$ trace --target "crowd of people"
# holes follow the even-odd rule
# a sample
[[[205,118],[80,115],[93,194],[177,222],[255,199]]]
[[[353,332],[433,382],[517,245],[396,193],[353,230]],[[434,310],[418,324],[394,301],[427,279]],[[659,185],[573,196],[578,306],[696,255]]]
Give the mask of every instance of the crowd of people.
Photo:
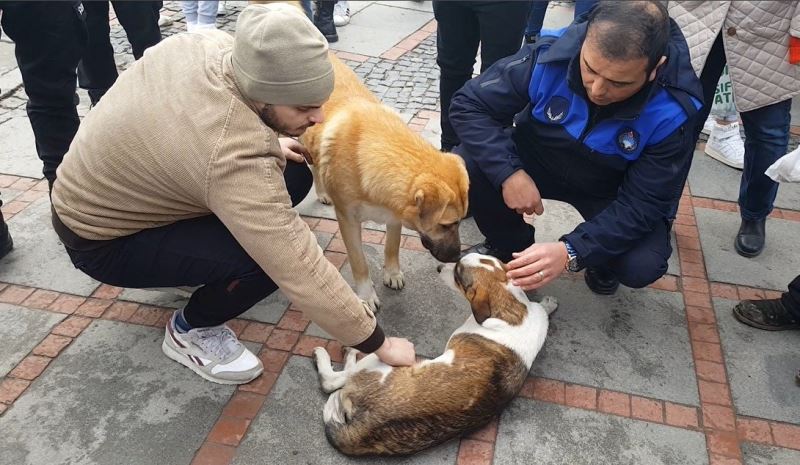
[[[327,47],[351,19],[347,1],[299,2],[303,9],[280,3],[249,5],[239,14],[234,35],[215,29],[217,15],[225,13],[224,1],[181,2],[188,33],[162,40],[159,28],[161,2],[111,2],[137,61],[118,76],[109,36],[109,2],[2,2],[2,29],[12,40],[28,98],[27,111],[52,195],[53,225],[75,267],[101,282],[122,287],[199,286],[185,307],[175,312],[165,331],[164,353],[206,379],[221,383],[246,383],[258,376],[264,367],[225,324],[279,288],[315,322],[337,339],[394,365],[412,364],[416,356],[411,341],[386,336],[372,313],[322,254],[311,232],[294,209],[312,187],[305,148],[292,138],[324,120],[323,106],[335,85]],[[750,2],[576,1],[575,22],[557,31],[542,28],[546,2],[433,1],[437,29],[437,63],[440,67],[441,149],[461,155],[470,177],[470,212],[486,240],[470,249],[508,262],[509,278],[526,290],[539,289],[566,272],[584,271],[585,283],[595,294],[612,295],[622,285],[641,289],[665,275],[671,251],[670,233],[697,144],[726,66],[735,98],[724,114],[716,113],[707,151],[737,142],[739,118],[747,138],[735,155],[717,154],[716,159],[741,158],[740,227],[734,238],[735,250],[744,257],[757,257],[765,247],[767,223],[779,186],[763,172],[788,150],[791,98],[800,94],[799,65],[790,47],[800,47],[800,2]],[[742,302],[733,309],[737,320],[767,330],[800,329],[800,276],[780,299]],[[539,242],[523,215],[544,213],[543,199],[561,200],[574,206],[586,220],[554,242]],[[81,123],[76,112],[76,84],[88,90],[93,108]],[[12,249],[11,235],[0,215],[0,257]],[[473,78],[473,66],[480,47],[481,73]]]

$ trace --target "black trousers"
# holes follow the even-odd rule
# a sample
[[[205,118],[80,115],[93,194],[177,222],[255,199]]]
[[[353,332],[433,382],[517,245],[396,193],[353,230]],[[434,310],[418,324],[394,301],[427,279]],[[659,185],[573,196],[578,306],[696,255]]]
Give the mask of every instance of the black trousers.
[[[194,292],[184,310],[185,319],[192,327],[206,327],[219,325],[238,316],[279,288],[239,244],[230,232],[215,215],[208,215],[138,232],[132,235],[112,240],[98,249],[86,251],[67,250],[74,266],[100,282],[121,287],[138,288],[188,286],[203,286]],[[312,177],[307,165],[288,161],[284,176],[293,205],[297,205],[308,193],[312,184]]]
[[[508,253],[522,251],[535,242],[533,230],[516,211],[508,208],[500,191],[495,188],[471,156],[463,150],[463,146],[458,146],[453,150],[464,159],[470,180],[469,193],[469,205],[479,230],[493,246]],[[610,184],[599,188],[600,183],[583,184],[565,181],[564,172],[542,163],[538,160],[533,147],[520,146],[520,140],[516,140],[525,170],[535,182],[542,198],[563,201],[575,207],[584,219],[591,219],[606,208],[614,200],[616,191]],[[613,273],[623,285],[633,288],[645,287],[655,281],[666,273],[672,250],[670,239],[671,222],[665,220],[625,252],[596,267]],[[575,161],[573,172],[580,169],[581,164]],[[588,166],[588,170],[598,170],[593,166]]]
[[[782,303],[793,316],[800,319],[800,274],[788,285],[788,292],[783,293],[781,299]]]
[[[79,86],[88,90],[92,104],[96,104],[117,79],[118,74],[114,58],[114,51],[110,41],[109,8],[109,1],[83,1],[85,23],[88,31],[88,42],[85,53],[78,68]],[[158,25],[159,11],[162,5],[162,1],[111,1],[118,20],[125,31],[135,59],[139,59],[147,48],[161,41],[161,33]]]
[[[37,152],[44,165],[43,173],[51,186],[56,176],[56,172],[79,126],[79,118],[77,113],[76,78],[76,68],[85,48],[87,37],[87,32],[79,11],[80,2],[0,2],[2,13],[2,29],[15,43],[15,54],[28,98],[26,109],[35,138]]]
[[[460,142],[449,121],[449,110],[452,97],[471,77],[479,44],[481,49],[481,73],[498,60],[517,52],[521,45],[531,3],[530,1],[441,1],[433,0],[434,15],[437,22],[437,63],[440,68],[441,138],[442,149],[449,150]]]

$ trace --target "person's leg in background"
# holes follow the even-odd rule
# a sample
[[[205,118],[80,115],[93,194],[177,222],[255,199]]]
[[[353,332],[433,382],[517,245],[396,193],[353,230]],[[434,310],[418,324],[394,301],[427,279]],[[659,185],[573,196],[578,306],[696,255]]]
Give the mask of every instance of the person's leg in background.
[[[530,44],[535,42],[541,31],[549,3],[547,0],[533,0],[527,20],[525,32],[524,34],[526,43]]]
[[[110,40],[109,1],[84,2],[84,19],[88,34],[88,38],[85,51],[78,67],[78,79],[80,88],[87,90],[93,107],[100,99],[115,81],[118,75],[114,58],[114,51]]]
[[[197,15],[197,20],[196,29],[216,29],[216,23],[219,0],[198,0]]]
[[[518,51],[523,38],[527,15],[531,7],[531,1],[514,1],[512,2],[481,2],[475,5],[475,10],[478,18],[480,33],[481,63],[481,74],[501,58],[512,55]]]
[[[309,19],[313,21],[313,19],[312,0],[301,0],[301,2],[300,2],[304,12]]]
[[[765,170],[779,158],[786,154],[789,139],[791,100],[787,100],[741,114],[746,137],[745,146],[744,169],[742,175],[738,202],[742,221],[735,243],[736,250],[741,256],[754,257],[761,253],[765,244],[765,225],[767,216],[771,213],[778,189],[778,184],[764,174]]]
[[[580,16],[591,9],[599,0],[576,0],[574,10],[574,19]]]
[[[323,34],[328,42],[331,43],[338,41],[338,35],[334,21],[334,14],[335,0],[316,0],[315,4],[316,6],[313,21],[318,30]]]
[[[161,38],[161,33],[158,24],[160,7],[158,5],[162,2],[150,1],[145,2],[111,1],[118,20],[125,31],[129,42],[131,46],[133,56],[137,60],[142,57],[146,49],[160,42]]]
[[[739,170],[743,169],[744,159],[744,143],[740,135],[739,116],[734,105],[730,79],[726,68],[720,79],[715,92],[713,102],[707,103],[712,106],[710,116],[704,125],[703,132],[709,126],[709,136],[704,151],[708,155],[724,164]]]
[[[56,177],[56,172],[80,124],[76,106],[78,102],[76,93],[77,67],[85,48],[87,37],[85,25],[79,11],[79,2],[3,2],[2,7],[2,29],[15,43],[15,53],[28,99],[26,109],[34,134],[37,152],[44,165],[43,173],[51,187]]]
[[[437,63],[440,69],[440,94],[441,150],[449,151],[459,144],[459,140],[449,120],[449,109],[452,97],[472,76],[476,56],[480,39],[480,28],[478,20],[473,10],[473,2],[465,1],[445,1],[433,0],[433,7],[434,15],[437,22]]]

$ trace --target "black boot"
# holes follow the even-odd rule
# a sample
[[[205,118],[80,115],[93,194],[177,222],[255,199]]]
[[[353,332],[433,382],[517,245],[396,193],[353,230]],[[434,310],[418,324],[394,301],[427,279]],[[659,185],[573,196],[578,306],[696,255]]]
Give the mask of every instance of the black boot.
[[[759,255],[763,250],[765,242],[765,226],[766,218],[758,220],[748,220],[742,219],[741,225],[735,240],[735,248],[738,253],[745,257],[754,257]]]
[[[479,254],[492,256],[498,259],[504,263],[507,263],[513,259],[512,251],[504,249],[492,244],[489,240],[485,240],[485,241],[460,252],[462,257],[470,253],[479,253]],[[530,243],[525,247],[527,247],[535,243],[535,227],[528,225],[531,231],[531,238]]]
[[[586,284],[592,292],[602,295],[611,295],[615,293],[619,286],[619,281],[615,275],[608,271],[597,268],[590,267],[586,269],[584,276]]]
[[[335,25],[333,21],[333,14],[335,3],[333,0],[316,1],[316,10],[314,14],[314,24],[325,37],[330,44],[338,41],[338,36]]]
[[[9,232],[8,227],[3,218],[2,211],[0,211],[0,259],[6,255],[12,250],[13,246],[13,242]],[[0,201],[0,206],[2,206],[2,201]]]

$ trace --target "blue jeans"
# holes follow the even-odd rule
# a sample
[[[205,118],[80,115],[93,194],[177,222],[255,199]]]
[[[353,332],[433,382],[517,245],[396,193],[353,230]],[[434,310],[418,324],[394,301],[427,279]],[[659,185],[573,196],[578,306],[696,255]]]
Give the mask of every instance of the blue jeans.
[[[744,167],[741,179],[738,203],[742,219],[747,220],[760,220],[766,218],[772,211],[779,185],[764,174],[765,170],[779,158],[786,154],[789,140],[791,100],[787,99],[758,109],[740,113],[746,137],[745,146]],[[716,86],[726,62],[721,36],[717,36],[700,77],[705,102],[712,102]],[[695,132],[695,140],[699,137],[703,124],[711,110],[711,103],[706,103],[697,117]]]
[[[540,34],[549,1],[537,0],[533,2],[528,18],[525,33],[526,36],[537,36]],[[575,4],[574,17],[576,18],[585,12],[591,9],[598,0],[576,0]]]

